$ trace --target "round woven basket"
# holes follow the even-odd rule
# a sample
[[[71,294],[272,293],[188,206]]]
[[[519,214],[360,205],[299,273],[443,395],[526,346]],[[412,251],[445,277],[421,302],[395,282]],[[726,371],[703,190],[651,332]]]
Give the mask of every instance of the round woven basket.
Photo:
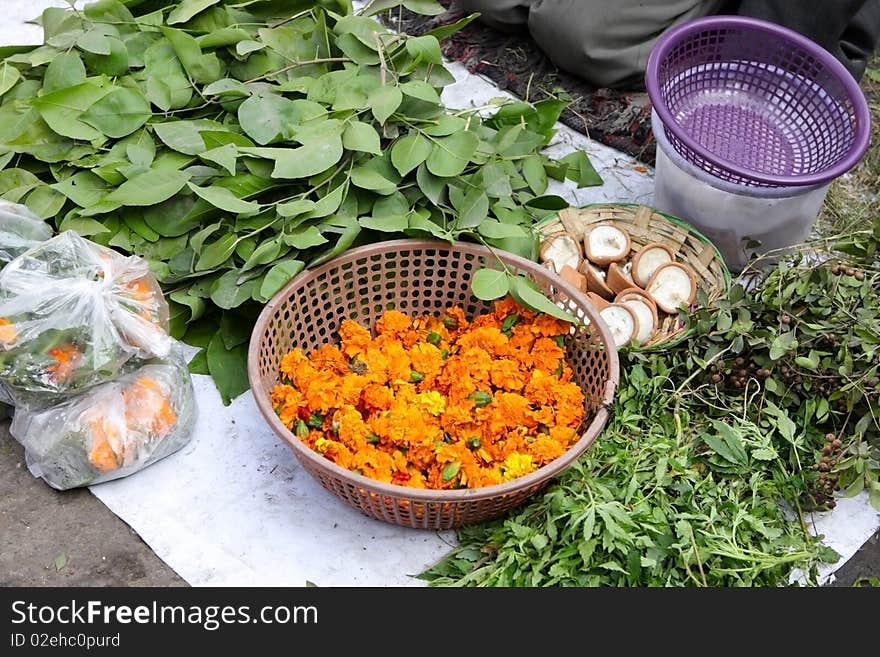
[[[644,205],[625,203],[590,204],[581,208],[572,207],[561,210],[558,215],[539,224],[537,228],[542,238],[563,230],[581,242],[588,227],[600,223],[615,225],[627,231],[631,238],[633,250],[652,242],[660,242],[671,248],[678,262],[683,262],[692,267],[696,275],[698,289],[705,294],[709,306],[728,295],[731,283],[731,276],[721,254],[712,242],[700,232],[682,220]],[[627,347],[632,350],[649,350],[669,347],[686,338],[691,332],[687,322],[680,318],[669,316],[661,324],[653,338],[644,345]]]
[[[270,427],[288,444],[303,467],[329,491],[368,516],[402,526],[431,529],[447,529],[495,518],[524,503],[584,453],[604,427],[619,377],[617,354],[606,325],[592,306],[576,289],[548,270],[520,256],[471,244],[416,240],[395,240],[353,249],[322,265],[297,276],[268,303],[257,320],[248,349],[248,376],[257,406]],[[341,322],[348,317],[371,329],[384,311],[394,308],[411,316],[426,314],[440,315],[451,305],[459,305],[469,318],[492,309],[492,303],[474,298],[469,287],[473,273],[483,267],[501,269],[501,260],[510,270],[528,275],[547,295],[580,320],[566,338],[566,357],[585,396],[585,419],[580,429],[581,437],[563,455],[534,472],[502,484],[470,489],[426,490],[379,482],[336,465],[301,442],[276,416],[269,395],[277,382],[281,357],[296,346],[308,353],[326,343],[335,343]]]

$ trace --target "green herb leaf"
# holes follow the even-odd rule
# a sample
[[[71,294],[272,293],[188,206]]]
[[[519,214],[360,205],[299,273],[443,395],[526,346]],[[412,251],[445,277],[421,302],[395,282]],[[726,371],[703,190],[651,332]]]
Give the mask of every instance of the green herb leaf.
[[[479,269],[474,273],[471,285],[472,292],[479,299],[486,301],[497,299],[506,296],[510,290],[510,279],[506,272],[492,269]]]
[[[249,382],[246,374],[247,352],[247,345],[243,344],[231,349],[227,349],[221,336],[218,332],[211,340],[206,351],[208,370],[217,387],[224,405],[228,405],[239,395],[249,389]]]

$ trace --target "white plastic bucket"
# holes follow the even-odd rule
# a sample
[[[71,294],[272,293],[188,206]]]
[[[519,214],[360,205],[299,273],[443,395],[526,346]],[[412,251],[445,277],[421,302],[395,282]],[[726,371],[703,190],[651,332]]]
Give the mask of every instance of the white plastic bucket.
[[[652,110],[652,131],[657,144],[653,204],[658,209],[678,217],[690,223],[715,243],[730,270],[739,273],[754,256],[783,250],[808,239],[831,183],[793,187],[755,187],[740,185],[719,179],[682,158],[667,140],[659,117]]]

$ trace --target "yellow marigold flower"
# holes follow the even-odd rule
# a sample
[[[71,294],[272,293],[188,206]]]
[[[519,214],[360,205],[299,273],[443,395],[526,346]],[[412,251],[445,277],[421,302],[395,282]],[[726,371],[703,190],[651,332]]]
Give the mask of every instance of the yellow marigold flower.
[[[416,399],[417,403],[425,410],[432,415],[437,416],[442,414],[446,408],[446,401],[443,395],[439,392],[435,390],[430,390],[417,394]]]
[[[504,481],[508,481],[532,472],[535,468],[531,455],[527,454],[521,454],[516,452],[507,456],[501,467],[502,477]]]

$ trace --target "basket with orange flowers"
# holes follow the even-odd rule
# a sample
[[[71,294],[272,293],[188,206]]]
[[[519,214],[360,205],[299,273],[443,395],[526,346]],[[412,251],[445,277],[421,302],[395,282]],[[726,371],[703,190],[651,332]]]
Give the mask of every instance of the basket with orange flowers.
[[[295,278],[269,302],[257,322],[249,345],[249,377],[259,411],[309,472],[327,489],[366,515],[404,526],[440,529],[456,527],[497,517],[528,500],[588,449],[604,425],[617,381],[617,356],[604,321],[578,291],[551,271],[521,257],[470,244],[397,239],[354,249]],[[576,320],[572,323],[531,310],[509,297],[487,302],[474,297],[470,284],[477,270],[501,268],[527,277]]]

